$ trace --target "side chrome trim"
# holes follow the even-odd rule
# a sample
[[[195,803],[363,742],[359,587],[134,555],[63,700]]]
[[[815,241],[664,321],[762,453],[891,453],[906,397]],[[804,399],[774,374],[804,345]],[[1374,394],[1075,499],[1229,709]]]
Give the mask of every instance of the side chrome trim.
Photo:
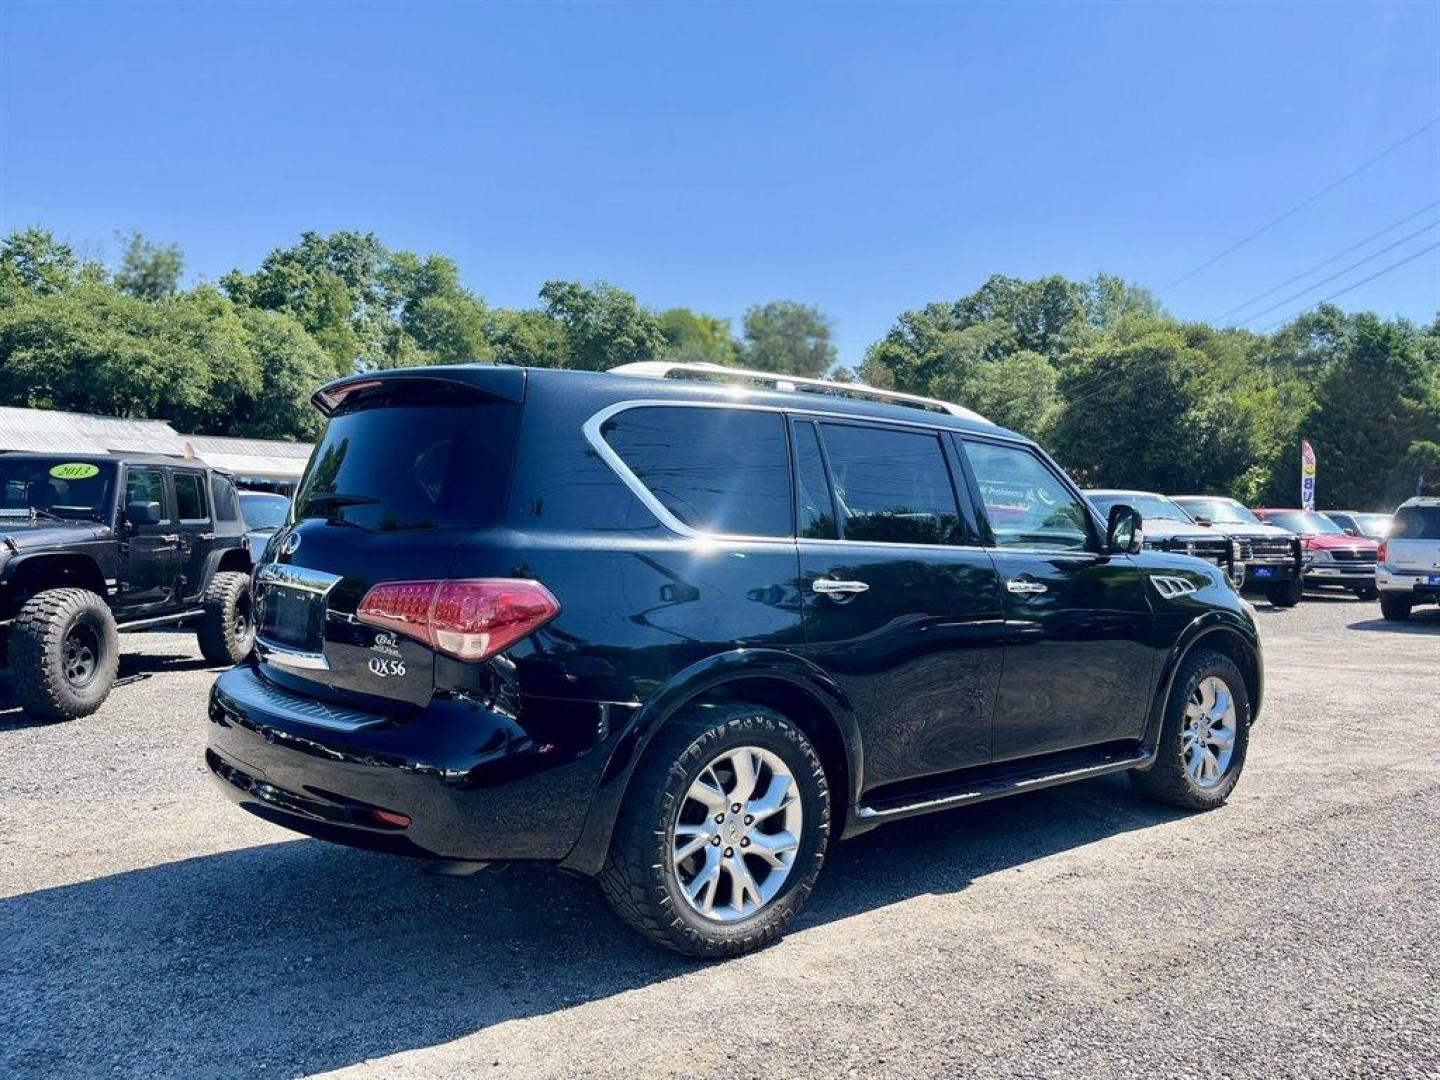
[[[256,585],[274,585],[313,593],[320,596],[327,595],[341,579],[340,575],[289,564],[270,562],[261,565],[256,574]]]
[[[257,635],[255,645],[258,657],[264,662],[283,667],[299,670],[329,670],[330,666],[326,657],[321,653],[298,650],[271,642]]]

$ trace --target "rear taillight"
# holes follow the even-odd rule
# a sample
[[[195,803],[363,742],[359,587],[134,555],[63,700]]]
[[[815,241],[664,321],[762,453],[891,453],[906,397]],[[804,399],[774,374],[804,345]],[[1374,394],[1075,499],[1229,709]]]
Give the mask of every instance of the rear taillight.
[[[1387,554],[1387,542],[1382,540],[1378,545],[1377,556],[1377,561],[1382,564],[1386,562]]]
[[[439,651],[466,661],[488,658],[534,631],[559,614],[559,604],[547,589],[537,581],[525,579],[464,579],[460,580],[382,582],[369,590],[355,613],[358,621],[414,638]]]

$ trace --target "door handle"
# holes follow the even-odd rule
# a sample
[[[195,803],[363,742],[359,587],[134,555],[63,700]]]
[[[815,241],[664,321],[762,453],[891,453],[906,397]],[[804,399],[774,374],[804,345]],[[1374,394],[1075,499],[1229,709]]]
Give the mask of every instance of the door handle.
[[[1048,586],[1041,582],[1024,576],[1008,579],[1005,585],[1007,591],[1013,594],[1025,596],[1043,594],[1048,592]]]
[[[816,594],[834,596],[856,595],[868,591],[869,587],[868,583],[861,581],[850,581],[825,578],[817,578],[812,583],[812,589]]]
[[[177,544],[180,542],[181,538],[179,534],[162,534],[157,538],[162,542],[169,544]]]
[[[215,533],[211,532],[198,533],[195,538],[197,541],[206,542],[211,541],[215,539]]]

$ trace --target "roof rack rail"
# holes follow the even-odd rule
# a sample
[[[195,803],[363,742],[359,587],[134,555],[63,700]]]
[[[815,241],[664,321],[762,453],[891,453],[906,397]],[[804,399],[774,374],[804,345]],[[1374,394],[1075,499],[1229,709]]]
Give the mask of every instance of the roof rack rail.
[[[923,396],[876,388],[860,384],[766,372],[711,363],[693,363],[658,361],[638,361],[609,368],[610,373],[653,378],[693,375],[764,386],[782,391],[800,391],[845,396],[925,409],[971,420],[990,423],[984,416],[957,404]]]

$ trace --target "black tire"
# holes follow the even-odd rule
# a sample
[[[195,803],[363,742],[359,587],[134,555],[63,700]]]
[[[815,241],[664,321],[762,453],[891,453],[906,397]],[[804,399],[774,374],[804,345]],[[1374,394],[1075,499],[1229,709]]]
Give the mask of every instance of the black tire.
[[[11,629],[10,648],[11,676],[14,692],[24,711],[33,717],[50,720],[72,720],[95,712],[104,702],[113,685],[118,668],[119,640],[113,615],[102,597],[84,588],[56,588],[35,594],[21,608]]]
[[[598,883],[620,917],[654,942],[684,955],[714,959],[737,956],[764,947],[779,937],[801,911],[821,868],[828,843],[831,815],[829,785],[818,754],[803,732],[783,716],[767,708],[740,703],[698,707],[669,723],[645,754],[628,789]],[[686,793],[705,768],[727,749],[752,746],[775,754],[789,770],[798,791],[803,817],[797,851],[779,891],[751,914],[725,923],[702,916],[682,894],[681,880],[672,864],[672,830],[681,812]]]
[[[222,572],[214,575],[202,598],[203,613],[197,632],[198,644],[205,659],[212,665],[232,665],[244,659],[253,648],[255,631],[251,610],[249,575],[237,572]]]
[[[1367,585],[1356,588],[1355,594],[1359,600],[1366,601],[1373,601],[1378,597],[1379,593],[1378,588],[1373,585]]]
[[[1276,607],[1287,608],[1294,607],[1301,601],[1303,593],[1303,581],[1299,579],[1290,581],[1274,583],[1268,587],[1266,595],[1272,605]]]
[[[1379,598],[1383,618],[1390,621],[1404,621],[1409,619],[1412,608],[1411,598],[1391,593],[1382,592]]]
[[[1132,780],[1141,791],[1159,801],[1189,810],[1208,810],[1222,805],[1230,795],[1243,769],[1248,743],[1251,715],[1248,691],[1241,672],[1229,656],[1198,648],[1184,659],[1176,675],[1166,707],[1157,747],[1156,761],[1149,769],[1130,772]],[[1187,769],[1184,740],[1186,708],[1202,682],[1213,677],[1219,678],[1230,692],[1235,708],[1235,724],[1233,749],[1225,770],[1213,786],[1202,786]]]

